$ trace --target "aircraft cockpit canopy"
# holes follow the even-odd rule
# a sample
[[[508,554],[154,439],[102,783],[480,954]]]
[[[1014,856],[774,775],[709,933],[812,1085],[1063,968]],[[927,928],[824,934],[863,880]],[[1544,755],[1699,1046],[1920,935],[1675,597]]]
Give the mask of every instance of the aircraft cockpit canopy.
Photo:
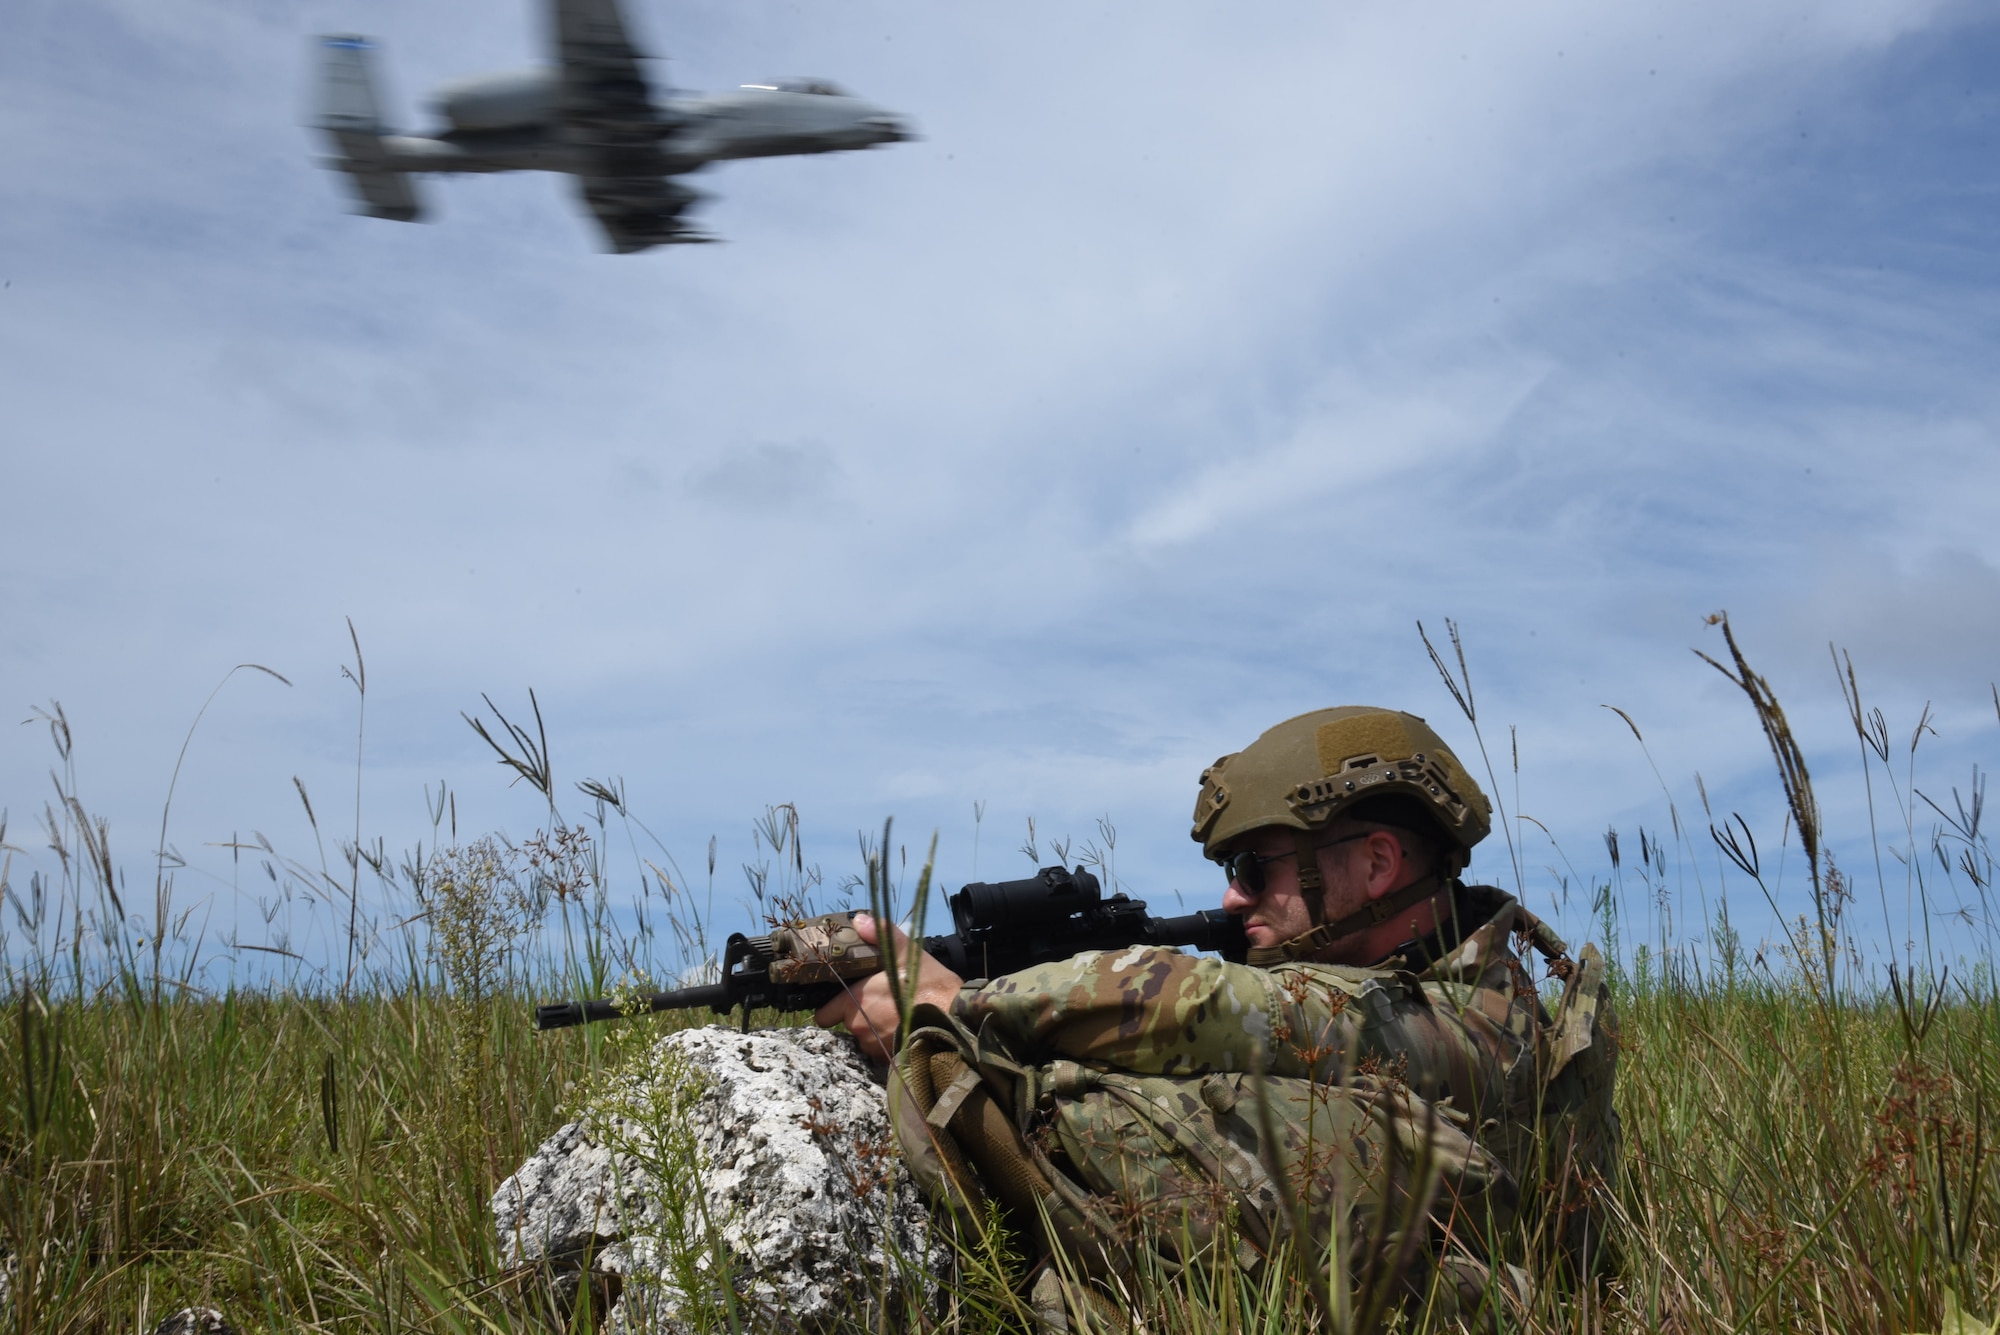
[[[829,80],[818,78],[792,78],[778,81],[777,87],[782,91],[794,93],[829,96],[850,96],[845,89]]]

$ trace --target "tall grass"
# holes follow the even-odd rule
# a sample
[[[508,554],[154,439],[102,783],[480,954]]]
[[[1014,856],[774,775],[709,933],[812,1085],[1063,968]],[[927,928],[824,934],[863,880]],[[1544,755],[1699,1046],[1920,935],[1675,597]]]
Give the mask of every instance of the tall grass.
[[[529,1027],[532,1000],[690,974],[708,962],[715,852],[702,896],[629,813],[621,785],[585,781],[583,820],[565,818],[541,723],[480,725],[504,765],[547,798],[548,822],[526,841],[459,836],[449,792],[431,799],[432,843],[397,861],[355,840],[310,861],[290,861],[256,838],[241,847],[271,866],[271,895],[312,893],[332,928],[320,946],[336,968],[312,974],[294,936],[269,939],[274,982],[210,995],[199,984],[203,938],[172,914],[170,855],[158,859],[154,915],[130,914],[107,831],[77,795],[67,720],[50,711],[57,793],[43,811],[50,870],[3,851],[5,1012],[0,1029],[0,1243],[12,1276],[0,1323],[18,1332],[138,1331],[187,1304],[217,1305],[246,1331],[496,1331],[534,1328],[547,1318],[537,1276],[501,1270],[486,1208],[492,1191],[577,1104],[668,1027],[707,1018],[664,1016],[542,1036]],[[1719,935],[1706,911],[1704,955],[1665,929],[1625,956],[1617,993],[1626,1154],[1612,1276],[1581,1289],[1543,1275],[1525,1327],[1545,1331],[1935,1331],[1952,1304],[1983,1315],[2000,1307],[1991,1108],[2000,1108],[2000,1003],[1990,967],[1950,974],[1906,953],[1891,976],[1869,973],[1846,923],[1853,886],[1818,854],[1811,916],[1765,944]],[[1228,1248],[1184,1277],[1073,1312],[1074,1321],[1170,1332],[1311,1332],[1345,1319],[1287,1264],[1244,1272]],[[1899,872],[1917,901],[1954,876],[1983,892],[1991,867],[1975,796],[1941,819],[1927,846],[1916,784],[1854,687],[1849,705],[1870,779],[1889,794],[1884,885]],[[1015,1258],[991,1234],[963,1248],[948,1305],[893,1313],[911,1329],[1018,1330],[1030,1321]],[[760,905],[804,904],[826,891],[798,848],[798,812],[781,806],[757,821],[758,859],[744,873]],[[1772,733],[1775,700],[1731,640],[1722,669],[1747,693],[1777,758],[1793,838],[1807,822],[1826,844],[1799,747]],[[1704,853],[1755,885],[1769,876],[1747,820],[1711,813],[1705,851],[1675,809],[1669,823],[1679,854]],[[1614,880],[1589,883],[1602,928],[1616,932],[1625,913]],[[1668,870],[1658,836],[1641,836],[1644,896]],[[885,895],[886,843],[848,888]],[[612,863],[628,867],[635,917],[612,913]],[[602,1304],[569,1307],[570,1328],[593,1328]],[[783,1324],[725,1304],[727,1322]]]

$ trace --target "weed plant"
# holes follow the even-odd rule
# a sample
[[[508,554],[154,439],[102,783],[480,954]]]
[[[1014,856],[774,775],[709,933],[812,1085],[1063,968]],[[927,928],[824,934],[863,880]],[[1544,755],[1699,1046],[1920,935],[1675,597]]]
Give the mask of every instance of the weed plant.
[[[328,860],[288,861],[257,836],[236,849],[269,867],[270,903],[272,982],[210,995],[199,984],[203,939],[172,912],[172,856],[163,832],[151,918],[131,913],[108,831],[77,795],[68,725],[58,708],[45,715],[59,760],[41,831],[53,869],[34,869],[0,818],[5,1024],[0,1026],[0,1328],[22,1332],[148,1331],[165,1313],[194,1303],[222,1308],[244,1331],[487,1332],[545,1328],[534,1277],[502,1269],[487,1206],[494,1189],[545,1137],[691,1014],[538,1035],[528,1021],[534,1001],[645,980],[694,981],[711,962],[710,908],[628,812],[621,785],[579,784],[591,814],[573,823],[560,813],[542,728],[478,724],[505,764],[548,798],[549,821],[531,839],[459,838],[450,793],[432,797],[433,843],[397,863],[354,838]],[[1960,936],[1980,963],[1951,973],[1914,950],[1876,974],[1848,920],[1854,886],[1832,862],[1801,751],[1769,686],[1749,668],[1725,624],[1721,670],[1744,692],[1777,760],[1789,836],[1810,852],[1812,912],[1774,942],[1743,942],[1718,877],[1701,951],[1656,922],[1625,952],[1624,878],[1649,896],[1675,863],[1706,853],[1776,900],[1747,820],[1710,811],[1705,849],[1669,799],[1672,843],[1641,833],[1637,860],[1608,840],[1614,878],[1588,886],[1616,972],[1625,1155],[1610,1276],[1579,1286],[1543,1274],[1520,1328],[1553,1332],[1906,1332],[1989,1329],[1957,1314],[2000,1309],[1992,1108],[2000,1109],[2000,1012],[1983,909],[1992,866],[1977,788],[1951,812],[1921,796],[1879,713],[1865,709],[1850,665],[1840,664],[1871,797],[1889,796],[1875,836],[1881,897],[1905,893],[1930,922],[1943,884],[1978,902]],[[1236,1248],[1219,1245],[1206,1264],[1069,1313],[1073,1327],[1272,1335],[1398,1325],[1363,1319],[1311,1277],[1324,1255],[1242,1269]],[[882,1326],[976,1332],[1032,1329],[1019,1260],[996,1229],[961,1240],[942,1306],[887,1307]],[[798,812],[779,806],[760,819],[749,886],[771,913],[810,905],[824,887],[798,848]],[[733,1331],[785,1325],[715,1290],[716,1221],[682,1208],[665,1263],[715,1299],[697,1325]],[[629,850],[636,918],[611,914],[608,847]],[[308,971],[302,932],[328,923],[337,978]],[[1479,723],[1462,654],[1437,661],[1475,729]],[[888,893],[887,841],[863,851],[870,899]],[[671,1125],[688,1087],[671,1080],[647,1115]],[[361,904],[363,877],[398,911],[373,922]],[[595,1329],[602,1303],[573,1306],[570,1329]],[[654,1172],[688,1172],[684,1155]]]

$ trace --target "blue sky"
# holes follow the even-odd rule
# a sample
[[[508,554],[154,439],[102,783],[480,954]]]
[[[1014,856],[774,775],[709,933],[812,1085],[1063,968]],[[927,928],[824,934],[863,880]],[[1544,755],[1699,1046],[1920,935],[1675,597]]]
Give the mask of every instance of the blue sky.
[[[341,676],[352,617],[370,672],[360,824],[396,849],[428,835],[423,785],[453,788],[462,830],[531,831],[539,808],[492,765],[459,711],[542,700],[560,783],[623,775],[635,810],[691,870],[716,836],[726,898],[765,804],[792,801],[829,880],[854,869],[854,833],[891,815],[912,842],[938,830],[943,878],[981,874],[1024,874],[1023,821],[1084,841],[1110,816],[1120,877],[1153,902],[1209,903],[1219,887],[1184,832],[1200,767],[1290,713],[1342,701],[1408,707],[1475,751],[1414,630],[1461,623],[1496,764],[1520,741],[1519,809],[1548,826],[1582,879],[1607,871],[1602,831],[1669,824],[1655,771],[1606,703],[1632,713],[1680,812],[1742,810],[1771,844],[1781,825],[1769,759],[1746,704],[1688,650],[1722,651],[1702,617],[1725,607],[1803,735],[1869,931],[1916,937],[1895,857],[1878,898],[1855,744],[1826,655],[1839,642],[1900,740],[1932,704],[1916,784],[1941,800],[1993,752],[2000,637],[1996,135],[2000,26],[1970,4],[1840,3],[1189,6],[630,3],[634,23],[680,87],[823,73],[917,120],[925,140],[870,153],[719,168],[704,221],[729,244],[612,258],[553,177],[425,181],[433,226],[352,218],[304,120],[311,33],[360,30],[380,38],[396,120],[415,127],[431,87],[539,57],[540,16],[528,6],[21,2],[0,55],[0,387],[7,540],[0,548],[0,703],[18,719],[59,698],[76,729],[79,785],[134,877],[146,881],[170,771],[194,712],[233,663],[266,663],[293,686],[242,673],[220,694],[189,749],[167,837],[187,858],[175,900],[257,939],[217,842],[254,829],[310,861],[296,775],[330,827],[354,824],[356,692]],[[0,742],[0,792],[22,881],[54,757],[38,724]],[[1554,854],[1527,831],[1529,902],[1548,907]],[[1771,932],[1768,906],[1732,885],[1746,936]],[[1499,842],[1477,870],[1512,882]]]

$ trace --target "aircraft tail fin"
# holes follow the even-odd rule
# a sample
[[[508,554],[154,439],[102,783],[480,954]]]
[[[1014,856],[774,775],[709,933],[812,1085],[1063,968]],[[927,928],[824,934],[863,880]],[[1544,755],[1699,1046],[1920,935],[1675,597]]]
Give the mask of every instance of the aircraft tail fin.
[[[369,216],[400,221],[415,221],[422,213],[409,175],[394,168],[383,142],[384,132],[372,61],[373,44],[363,37],[347,35],[321,37],[322,71],[317,126],[331,139],[340,157],[333,163],[348,175],[360,203],[359,211]]]

